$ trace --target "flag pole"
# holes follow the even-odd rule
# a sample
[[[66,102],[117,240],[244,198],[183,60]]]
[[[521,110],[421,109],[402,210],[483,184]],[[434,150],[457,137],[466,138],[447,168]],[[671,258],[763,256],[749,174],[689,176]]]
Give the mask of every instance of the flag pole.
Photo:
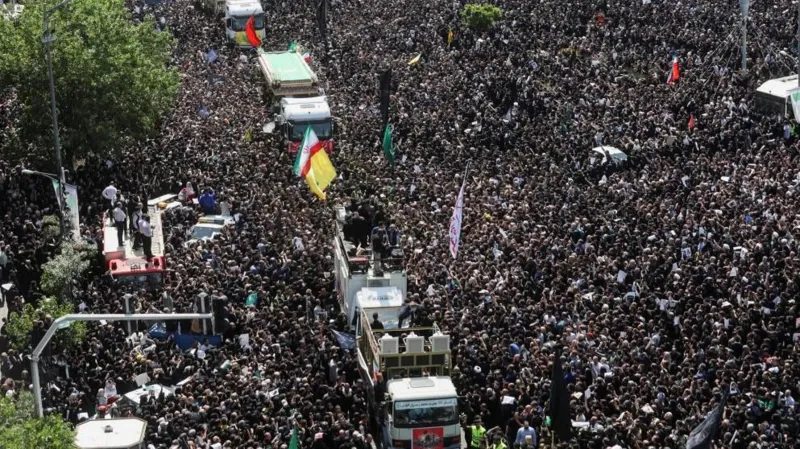
[[[551,436],[551,449],[554,449],[555,447],[555,433],[553,432],[552,425],[550,430]]]
[[[466,181],[469,170],[471,166],[472,160],[473,159],[471,159],[467,161],[467,162],[464,175],[464,182]]]

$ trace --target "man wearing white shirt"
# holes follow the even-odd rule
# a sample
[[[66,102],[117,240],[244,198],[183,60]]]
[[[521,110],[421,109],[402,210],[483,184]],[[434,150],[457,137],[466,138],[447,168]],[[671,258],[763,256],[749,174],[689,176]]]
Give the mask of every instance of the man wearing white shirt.
[[[146,258],[149,260],[153,257],[152,250],[152,238],[153,234],[152,230],[152,226],[149,221],[149,216],[145,214],[141,218],[138,224],[138,230],[142,237],[143,243],[143,247]]]
[[[111,211],[112,211],[117,200],[118,189],[114,186],[113,182],[103,190],[102,193],[103,198],[104,198],[110,202],[110,206],[108,210],[109,212],[109,216],[111,216]],[[110,217],[112,220],[114,218]]]
[[[120,247],[124,246],[124,236],[125,226],[127,215],[124,211],[120,203],[116,203],[116,207],[113,209],[112,216],[117,232],[118,240],[118,244]]]

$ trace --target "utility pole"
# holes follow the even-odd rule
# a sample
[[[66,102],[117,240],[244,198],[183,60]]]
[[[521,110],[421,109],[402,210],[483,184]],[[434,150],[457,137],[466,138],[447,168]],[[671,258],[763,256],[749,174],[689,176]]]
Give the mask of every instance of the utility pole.
[[[797,25],[796,38],[797,54],[795,55],[797,67],[798,87],[800,87],[800,1],[798,1],[797,6]]]
[[[72,0],[62,0],[59,4],[52,8],[45,11],[44,18],[44,32],[42,40],[44,44],[48,70],[52,120],[53,118],[53,127],[56,161],[58,172],[59,187],[57,198],[61,213],[61,234],[63,239],[67,239],[66,226],[66,211],[64,194],[66,185],[64,168],[62,162],[62,156],[57,111],[54,77],[52,64],[51,47],[55,38],[50,32],[49,26],[51,15],[68,4]]]

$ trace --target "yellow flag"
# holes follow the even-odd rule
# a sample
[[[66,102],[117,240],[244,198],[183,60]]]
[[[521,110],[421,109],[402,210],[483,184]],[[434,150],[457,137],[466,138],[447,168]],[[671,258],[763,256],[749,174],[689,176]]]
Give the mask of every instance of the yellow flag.
[[[454,36],[452,29],[451,28],[448,32],[447,39],[448,46],[450,46],[453,40]]]
[[[317,183],[314,175],[313,170],[309,170],[309,172],[306,177],[305,180],[310,189],[316,196],[322,200],[326,200],[326,194],[319,187]]]
[[[245,142],[249,143],[252,142],[253,138],[252,128],[248,128],[245,133],[243,138]]]
[[[305,178],[310,190],[322,200],[327,199],[324,191],[336,177],[336,171],[324,149],[319,149],[311,155],[308,163],[309,168]]]
[[[419,61],[421,57],[421,53],[419,54],[408,62],[408,65],[413,65],[419,62]]]

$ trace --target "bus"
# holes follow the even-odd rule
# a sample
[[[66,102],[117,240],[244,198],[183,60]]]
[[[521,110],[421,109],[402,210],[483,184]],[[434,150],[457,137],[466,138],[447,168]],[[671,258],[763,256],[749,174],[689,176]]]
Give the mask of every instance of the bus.
[[[142,248],[133,249],[133,240],[128,234],[129,227],[126,222],[126,238],[122,247],[118,246],[117,229],[109,223],[108,217],[104,216],[103,224],[104,242],[103,256],[111,276],[120,284],[129,285],[135,289],[156,290],[163,285],[166,267],[161,213],[175,203],[176,194],[169,194],[147,201],[147,210],[153,230],[151,249],[154,257],[148,261],[145,256]]]

